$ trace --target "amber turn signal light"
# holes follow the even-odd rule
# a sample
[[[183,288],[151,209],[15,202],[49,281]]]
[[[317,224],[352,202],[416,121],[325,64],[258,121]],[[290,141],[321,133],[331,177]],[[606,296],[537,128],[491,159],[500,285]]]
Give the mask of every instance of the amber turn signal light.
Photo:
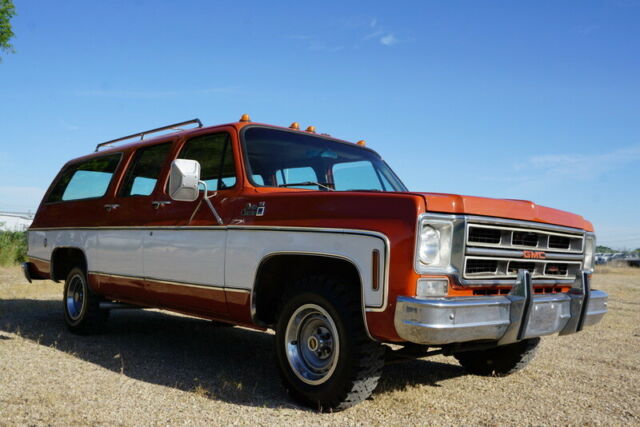
[[[316,132],[316,130],[315,126],[308,126],[306,130],[307,132],[314,133]]]
[[[366,142],[365,140],[361,140],[357,142],[357,145],[362,146],[366,146]]]
[[[251,122],[250,116],[247,114],[243,114],[240,119],[239,121],[242,122]]]
[[[299,130],[299,126],[298,122],[293,122],[289,127],[290,129]]]

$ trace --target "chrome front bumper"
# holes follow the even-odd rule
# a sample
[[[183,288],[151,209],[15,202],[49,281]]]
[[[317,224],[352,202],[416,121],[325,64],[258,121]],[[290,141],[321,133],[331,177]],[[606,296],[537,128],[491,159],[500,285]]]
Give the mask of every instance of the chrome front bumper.
[[[483,297],[450,297],[427,299],[398,296],[395,315],[395,325],[398,336],[410,342],[428,345],[439,345],[480,340],[497,341],[498,345],[508,344],[525,339],[558,333],[565,335],[581,331],[583,327],[593,325],[600,321],[607,311],[607,293],[597,290],[590,290],[588,274],[582,272],[577,275],[575,284],[568,294],[548,294],[534,295],[529,271],[520,270],[516,284],[508,295]]]

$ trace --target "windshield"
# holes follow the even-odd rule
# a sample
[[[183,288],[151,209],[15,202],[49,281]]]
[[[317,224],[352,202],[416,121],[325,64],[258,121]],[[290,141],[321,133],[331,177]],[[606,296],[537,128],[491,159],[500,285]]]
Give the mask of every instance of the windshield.
[[[350,143],[343,143],[314,135],[262,127],[249,127],[242,133],[249,177],[256,186],[315,189],[325,191],[406,191],[405,187],[381,158],[373,152]]]

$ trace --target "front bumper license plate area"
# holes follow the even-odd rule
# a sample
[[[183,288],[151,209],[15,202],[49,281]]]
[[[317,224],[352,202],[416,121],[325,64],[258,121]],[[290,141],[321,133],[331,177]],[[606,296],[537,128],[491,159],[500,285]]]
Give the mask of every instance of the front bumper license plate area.
[[[589,276],[583,272],[577,275],[575,285],[568,294],[556,294],[534,295],[529,271],[521,270],[516,284],[509,295],[490,297],[463,297],[422,299],[406,297],[399,297],[396,304],[395,323],[396,331],[400,337],[410,342],[428,345],[441,345],[480,340],[498,341],[499,346],[530,338],[559,333],[563,335],[579,332],[585,326],[590,326],[600,321],[607,311],[607,294],[601,291],[589,289]]]

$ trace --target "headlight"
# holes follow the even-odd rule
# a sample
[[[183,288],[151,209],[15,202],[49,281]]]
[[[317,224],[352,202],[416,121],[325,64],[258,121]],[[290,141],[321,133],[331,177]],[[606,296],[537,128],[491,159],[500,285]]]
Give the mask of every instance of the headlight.
[[[453,223],[454,222],[442,219],[434,219],[426,217],[422,219],[418,229],[416,253],[416,270],[420,273],[435,272],[449,272],[451,269],[451,254]]]
[[[440,245],[440,231],[429,225],[426,225],[420,234],[419,251],[420,262],[428,265],[430,264],[437,263],[439,257]]]
[[[588,271],[592,271],[594,267],[594,260],[596,244],[596,239],[595,234],[591,233],[587,233],[585,236],[585,251],[584,249],[585,256],[584,260],[583,269]]]

